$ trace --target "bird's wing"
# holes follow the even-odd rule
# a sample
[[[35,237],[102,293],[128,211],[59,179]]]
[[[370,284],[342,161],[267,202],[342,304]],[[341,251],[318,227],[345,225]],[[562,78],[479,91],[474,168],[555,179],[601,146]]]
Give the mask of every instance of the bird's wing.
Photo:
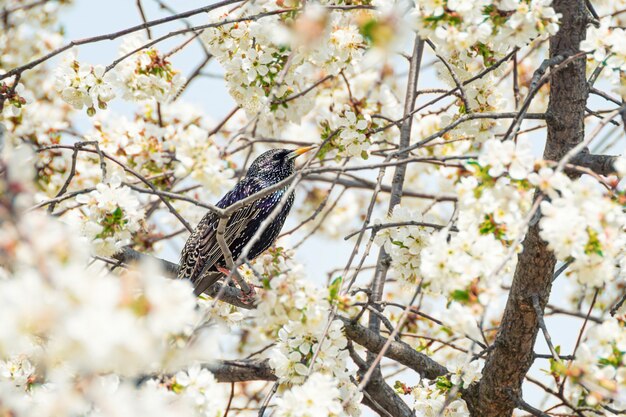
[[[223,253],[217,240],[217,233],[218,219],[199,242],[199,258],[191,277],[194,287],[194,293],[199,294],[219,279],[221,274],[216,277],[211,274],[206,274],[219,260],[223,258]],[[235,212],[229,221],[225,229],[224,235],[224,239],[227,246],[232,250],[232,244],[241,234],[252,220],[259,214],[260,210],[253,203],[243,207]]]
[[[209,232],[213,225],[218,219],[214,212],[208,211],[190,235],[185,244],[180,257],[177,277],[180,279],[191,279],[194,270],[195,270],[200,254],[198,243],[199,238]]]
[[[260,211],[254,203],[252,203],[236,211],[229,220],[225,229],[224,236],[224,240],[229,247],[233,242],[245,229],[248,225],[250,221],[257,217]],[[222,251],[217,240],[217,231],[219,220],[213,223],[212,227],[208,229],[206,234],[201,237],[198,244],[204,259],[202,267],[205,271],[216,263],[223,255]],[[199,277],[203,271],[199,271]]]
[[[186,245],[181,258],[181,270],[187,265],[184,275],[191,280],[194,285],[196,293],[200,293],[215,282],[220,277],[206,276],[208,272],[223,255],[222,251],[217,240],[217,230],[219,222],[219,217],[211,211],[203,218]],[[224,239],[229,248],[232,243],[245,229],[250,221],[259,215],[260,211],[255,201],[235,211],[229,220],[225,229]],[[244,179],[239,183],[218,203],[219,207],[224,208],[259,191],[262,187],[256,181]]]

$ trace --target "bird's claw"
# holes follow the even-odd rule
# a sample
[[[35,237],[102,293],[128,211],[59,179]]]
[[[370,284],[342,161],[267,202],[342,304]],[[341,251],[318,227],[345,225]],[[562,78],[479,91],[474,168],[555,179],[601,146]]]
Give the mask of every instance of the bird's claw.
[[[247,305],[254,305],[256,298],[256,291],[254,285],[248,285],[249,291],[250,292],[246,293],[241,288],[242,294],[238,298],[241,302]],[[226,276],[230,276],[231,272],[228,268],[217,265],[216,268],[218,271]],[[234,280],[230,280],[229,284],[235,282]]]
[[[242,293],[238,298],[241,302],[247,305],[254,305],[254,304],[256,300],[256,291],[254,286],[250,284],[249,288],[249,292],[247,293],[242,292]]]

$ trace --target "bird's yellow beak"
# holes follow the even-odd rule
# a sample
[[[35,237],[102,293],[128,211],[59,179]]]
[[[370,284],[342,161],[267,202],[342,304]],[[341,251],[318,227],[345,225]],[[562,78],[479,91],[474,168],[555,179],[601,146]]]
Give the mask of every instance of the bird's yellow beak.
[[[288,156],[290,158],[288,159],[293,159],[317,147],[315,146],[307,146],[309,147],[305,147],[299,148],[290,152]]]

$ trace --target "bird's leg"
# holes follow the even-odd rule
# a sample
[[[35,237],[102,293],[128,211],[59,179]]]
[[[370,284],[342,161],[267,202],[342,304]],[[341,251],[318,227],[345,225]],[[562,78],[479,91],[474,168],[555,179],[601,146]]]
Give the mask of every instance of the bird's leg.
[[[249,285],[241,278],[239,276],[236,271],[233,274],[233,281],[237,281],[243,294],[239,298],[242,302],[248,305],[253,305],[256,297],[256,291],[254,285]],[[227,276],[232,272],[227,268],[217,265],[216,268],[217,270],[226,276]]]
[[[230,270],[228,268],[224,267],[218,265],[217,267],[216,265],[216,269],[220,272],[226,276],[228,276],[230,274]]]

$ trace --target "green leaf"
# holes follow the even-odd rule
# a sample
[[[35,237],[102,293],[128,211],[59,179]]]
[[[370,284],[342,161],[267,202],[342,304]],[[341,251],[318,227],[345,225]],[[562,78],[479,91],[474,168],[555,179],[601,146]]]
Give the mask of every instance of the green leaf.
[[[463,302],[467,302],[470,300],[469,291],[465,290],[455,290],[451,295],[452,299],[456,301]]]
[[[374,19],[371,19],[368,21],[360,27],[360,32],[364,39],[369,43],[373,43],[374,39],[374,32],[378,23],[378,21]]]
[[[342,278],[343,277],[339,276],[333,280],[329,286],[329,299],[332,301],[337,299],[342,283]]]
[[[550,365],[550,370],[552,374],[559,374],[562,369],[562,365],[558,362],[552,358],[549,359]],[[555,348],[556,353],[560,355],[560,351],[561,351],[560,345],[557,345]]]
[[[449,391],[453,386],[452,382],[445,376],[439,376],[436,380],[436,387],[442,391]]]
[[[122,218],[123,217],[123,213],[122,209],[118,206],[112,213],[114,219],[117,220]]]
[[[263,287],[266,291],[267,290],[271,289],[270,282],[270,278],[268,277],[264,277],[262,281]]]

